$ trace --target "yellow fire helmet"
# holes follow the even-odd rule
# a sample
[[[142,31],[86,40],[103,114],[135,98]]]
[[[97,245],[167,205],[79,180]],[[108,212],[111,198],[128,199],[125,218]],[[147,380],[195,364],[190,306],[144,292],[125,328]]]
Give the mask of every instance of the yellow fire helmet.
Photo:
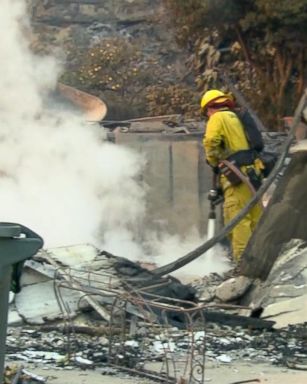
[[[201,108],[203,109],[207,107],[209,103],[215,100],[218,100],[218,102],[223,102],[229,99],[229,95],[226,94],[221,91],[213,89],[204,93],[201,100]]]

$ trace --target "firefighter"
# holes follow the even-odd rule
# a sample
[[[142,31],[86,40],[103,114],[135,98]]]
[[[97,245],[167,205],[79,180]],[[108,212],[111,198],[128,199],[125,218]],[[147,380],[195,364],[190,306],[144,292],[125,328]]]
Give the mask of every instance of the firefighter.
[[[218,176],[221,189],[224,196],[223,212],[224,218],[224,224],[226,224],[234,218],[248,202],[252,196],[252,192],[248,185],[237,178],[232,177],[236,175],[232,172],[227,172],[221,173],[223,160],[228,160],[234,162],[243,175],[249,175],[253,174],[254,180],[258,179],[259,184],[256,188],[260,186],[261,182],[261,173],[263,166],[262,161],[254,157],[254,151],[250,149],[250,146],[245,133],[243,125],[237,115],[233,110],[235,106],[231,95],[226,94],[218,90],[209,90],[203,96],[201,100],[201,109],[208,119],[203,142],[207,162]],[[237,225],[230,234],[230,238],[232,249],[232,255],[235,262],[238,263],[243,252],[255,227],[261,216],[262,210],[261,205],[256,205],[249,212]],[[237,179],[235,183],[233,179]]]

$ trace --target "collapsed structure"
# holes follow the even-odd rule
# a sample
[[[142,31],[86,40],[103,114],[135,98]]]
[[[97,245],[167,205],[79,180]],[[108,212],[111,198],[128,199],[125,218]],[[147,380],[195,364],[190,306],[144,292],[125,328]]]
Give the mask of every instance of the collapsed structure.
[[[235,277],[212,275],[200,279],[186,286],[172,277],[160,277],[138,264],[97,249],[89,244],[41,251],[35,258],[26,262],[22,282],[22,289],[11,306],[9,321],[10,326],[23,325],[23,329],[10,328],[9,337],[8,359],[23,359],[27,361],[43,360],[52,364],[62,364],[69,356],[69,364],[85,367],[111,367],[142,375],[163,382],[205,383],[205,358],[227,363],[254,353],[259,362],[269,359],[272,363],[305,370],[306,340],[306,278],[307,262],[306,241],[304,228],[305,204],[303,188],[306,157],[304,146],[300,143],[302,150],[295,152],[285,173],[279,177],[278,186],[243,259],[241,267],[244,276]],[[47,343],[35,343],[38,337],[44,341],[44,332],[59,340],[57,348]],[[150,362],[163,360],[156,368],[150,369]],[[273,141],[276,148],[280,148],[283,138]],[[188,130],[177,126],[177,132]],[[195,367],[199,368],[199,375],[195,375]],[[117,136],[112,125],[111,134]],[[167,124],[165,130],[174,129]],[[128,131],[120,127],[122,134]]]

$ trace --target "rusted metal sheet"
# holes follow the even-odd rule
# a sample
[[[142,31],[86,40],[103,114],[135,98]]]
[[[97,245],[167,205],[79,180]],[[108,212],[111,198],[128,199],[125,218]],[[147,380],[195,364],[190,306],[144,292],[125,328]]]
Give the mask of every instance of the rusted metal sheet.
[[[84,113],[85,113],[86,120],[94,122],[98,122],[104,119],[107,113],[107,106],[102,100],[97,97],[87,93],[61,83],[59,83],[57,87],[58,92],[65,98],[69,100],[74,105]]]

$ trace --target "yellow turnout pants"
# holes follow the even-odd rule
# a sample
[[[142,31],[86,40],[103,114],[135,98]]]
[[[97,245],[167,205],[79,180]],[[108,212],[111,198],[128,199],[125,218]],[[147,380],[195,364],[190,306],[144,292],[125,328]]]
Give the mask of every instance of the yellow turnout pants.
[[[262,214],[262,210],[259,204],[256,204],[249,212],[237,225],[230,234],[230,241],[231,241],[233,257],[235,262],[238,263],[243,252],[249,240],[252,233]],[[249,201],[253,195],[247,185],[241,183],[240,185],[236,186],[229,185],[224,192],[224,207],[223,205],[224,221],[225,225],[234,218]]]

